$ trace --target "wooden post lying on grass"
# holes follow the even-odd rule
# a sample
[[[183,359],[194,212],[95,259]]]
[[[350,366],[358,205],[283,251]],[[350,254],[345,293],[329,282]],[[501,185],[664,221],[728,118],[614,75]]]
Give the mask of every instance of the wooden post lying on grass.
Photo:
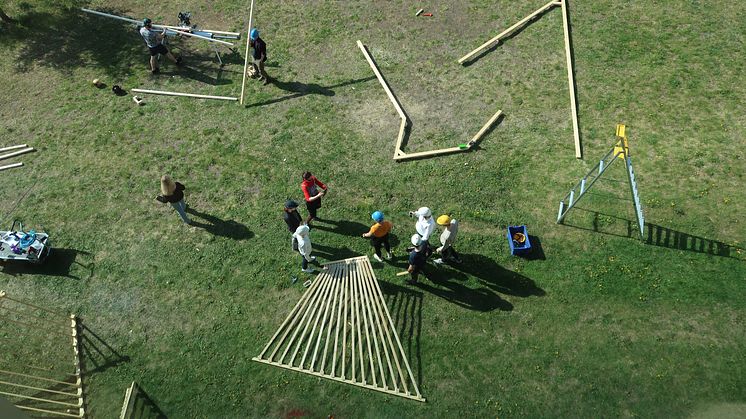
[[[0,167],[0,171],[1,171],[17,167],[19,167],[23,166],[23,163],[21,162],[17,162],[19,163],[15,163],[8,165],[2,166]]]
[[[142,89],[132,89],[133,92],[148,94],[152,94],[172,96],[187,97],[206,99],[226,100],[235,101],[239,99],[234,97],[216,96],[204,95],[183,93],[163,91],[150,90]]]
[[[458,60],[458,64],[462,64],[470,59],[485,49],[488,48],[500,40],[500,39],[509,34],[539,14],[552,7],[557,5],[557,1],[552,0],[526,17],[483,44]]]
[[[569,90],[574,139],[576,158],[581,159],[582,157],[582,150],[579,133],[576,98],[575,95],[575,84],[573,72],[573,65],[572,61],[569,28],[569,18],[566,4],[567,0],[562,0],[561,2],[562,8],[561,8],[563,20],[564,39],[567,67]]]
[[[248,66],[250,46],[250,34],[252,27],[253,12],[254,0],[251,0],[250,13],[248,29],[246,42],[245,57],[245,63],[243,73],[242,85],[241,89],[240,104],[243,105],[244,101],[244,96],[246,79],[246,75]]]
[[[16,149],[23,148],[27,147],[27,144],[20,144],[22,145],[18,145],[0,148],[0,152],[2,152]]]
[[[30,147],[21,150],[3,155],[0,155],[0,160],[2,160],[33,151],[34,151],[34,147]]]

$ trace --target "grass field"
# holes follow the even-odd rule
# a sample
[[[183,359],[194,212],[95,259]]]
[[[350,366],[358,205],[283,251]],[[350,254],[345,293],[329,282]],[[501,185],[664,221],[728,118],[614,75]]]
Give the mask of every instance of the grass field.
[[[4,264],[0,287],[17,298],[79,315],[104,345],[88,359],[85,380],[90,417],[109,418],[118,415],[125,389],[135,379],[169,417],[220,418],[266,417],[743,417],[746,413],[746,279],[745,110],[746,4],[723,0],[674,2],[600,0],[569,3],[584,160],[574,159],[560,8],[555,8],[464,68],[456,60],[545,2],[541,1],[387,2],[257,1],[254,21],[268,45],[268,73],[278,81],[268,87],[249,80],[245,106],[227,102],[148,96],[144,107],[89,84],[94,77],[128,90],[137,87],[230,96],[240,95],[243,49],[222,55],[227,64],[221,71],[208,45],[198,40],[175,40],[171,45],[186,61],[183,69],[164,62],[161,76],[150,76],[144,44],[131,26],[77,11],[82,6],[175,25],[178,11],[191,10],[194,22],[213,29],[246,31],[248,1],[64,1],[7,1],[4,10],[20,22],[0,25],[0,146],[28,143],[39,151],[22,157],[25,167],[2,172],[0,215],[3,229],[15,218],[50,231],[56,250],[43,267]],[[299,256],[291,252],[281,210],[286,198],[300,199],[300,173],[310,170],[331,187],[312,237],[319,258],[325,261],[372,253],[368,242],[358,237],[369,225],[369,213],[380,208],[395,225],[397,261],[373,266],[427,403],[419,403],[252,362],[304,291]],[[415,225],[406,212],[424,205],[460,219],[463,265],[432,269],[420,286],[407,286],[394,274],[405,267],[404,248]],[[646,219],[646,240],[635,237],[634,213],[622,164],[612,167],[562,226],[555,224],[558,202],[613,144],[615,124],[626,123]],[[413,122],[406,150],[416,151],[453,146],[469,139],[498,108],[506,115],[474,152],[401,163],[391,160],[399,122],[391,105],[354,41],[365,42]],[[184,183],[195,227],[184,226],[172,209],[154,201],[164,172]],[[507,225],[526,224],[539,249],[532,260],[511,257],[504,234]],[[12,360],[20,342],[4,331],[0,351]],[[424,6],[434,17],[413,17]]]

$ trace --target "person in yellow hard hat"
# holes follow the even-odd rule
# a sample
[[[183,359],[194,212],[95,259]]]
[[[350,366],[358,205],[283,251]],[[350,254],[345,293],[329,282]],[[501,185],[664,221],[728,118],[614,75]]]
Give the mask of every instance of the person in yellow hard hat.
[[[437,218],[436,222],[439,226],[443,227],[443,231],[440,237],[441,246],[436,249],[436,253],[440,254],[442,257],[432,261],[437,264],[441,264],[445,262],[451,262],[460,263],[462,262],[460,257],[454,248],[454,244],[456,240],[458,232],[458,222],[456,219],[452,219],[449,215],[442,215]]]

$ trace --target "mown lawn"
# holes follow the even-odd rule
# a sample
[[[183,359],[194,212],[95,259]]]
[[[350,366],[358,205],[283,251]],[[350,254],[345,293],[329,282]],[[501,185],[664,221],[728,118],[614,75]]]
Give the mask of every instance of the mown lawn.
[[[744,178],[746,5],[730,1],[651,2],[602,0],[570,3],[580,121],[585,160],[574,159],[560,9],[554,8],[466,68],[455,60],[542,5],[543,1],[385,2],[260,1],[255,11],[255,23],[268,43],[270,86],[247,82],[246,104],[151,96],[143,107],[89,83],[99,77],[107,84],[229,96],[240,95],[243,46],[222,56],[228,64],[220,70],[207,44],[179,39],[170,44],[185,58],[185,69],[165,63],[159,77],[148,74],[146,49],[132,26],[77,11],[82,6],[175,24],[178,11],[191,10],[194,22],[211,29],[245,30],[249,14],[247,1],[65,1],[66,7],[39,0],[9,3],[3,10],[21,22],[0,27],[0,146],[28,143],[39,150],[20,159],[26,166],[2,172],[0,219],[5,229],[15,219],[48,229],[57,248],[43,267],[4,265],[0,287],[14,297],[78,315],[107,346],[90,355],[85,383],[91,418],[116,417],[127,385],[136,380],[170,418],[317,417],[713,417],[746,415],[746,238]],[[427,403],[419,403],[252,362],[304,291],[299,256],[291,252],[281,212],[285,198],[301,199],[300,174],[309,169],[331,187],[312,238],[323,261],[372,253],[367,241],[358,237],[369,225],[369,213],[380,208],[395,225],[397,262],[373,265]],[[462,266],[436,268],[420,286],[407,286],[394,274],[404,267],[404,247],[415,226],[406,212],[424,205],[460,219]],[[645,241],[635,237],[634,214],[622,165],[614,166],[562,225],[555,224],[558,202],[613,144],[616,123],[626,123],[647,222]],[[474,152],[401,163],[391,160],[399,122],[391,105],[354,41],[366,44],[413,122],[406,151],[450,147],[468,140],[498,108],[506,116]],[[154,201],[164,172],[184,183],[196,228],[183,225],[173,210]],[[525,224],[541,249],[532,260],[511,257],[504,234],[507,225]],[[4,334],[2,350],[8,363],[20,342]],[[424,6],[434,17],[413,17]]]

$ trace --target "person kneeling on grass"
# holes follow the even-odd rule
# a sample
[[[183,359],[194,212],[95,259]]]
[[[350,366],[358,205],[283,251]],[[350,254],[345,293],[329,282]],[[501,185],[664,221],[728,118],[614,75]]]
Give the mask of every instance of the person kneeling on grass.
[[[411,238],[411,242],[414,247],[409,256],[409,265],[407,270],[412,277],[406,282],[411,285],[417,284],[419,275],[426,264],[430,251],[429,245],[427,241],[423,241],[419,234],[414,234]]]
[[[300,225],[297,229],[293,236],[298,244],[298,251],[302,257],[302,271],[306,273],[313,273],[314,269],[308,266],[308,262],[315,262],[316,258],[317,257],[311,256],[312,251],[312,247],[309,233],[311,229],[306,225]]]
[[[152,74],[159,74],[159,69],[157,59],[157,54],[162,54],[178,65],[180,65],[182,61],[182,57],[177,58],[163,45],[163,41],[166,35],[166,29],[164,28],[162,32],[157,32],[153,30],[151,19],[145,18],[143,21],[143,26],[140,30],[140,34],[144,39],[150,53],[150,64]]]
[[[372,215],[372,219],[376,222],[367,233],[362,234],[362,237],[371,239],[371,244],[374,248],[375,252],[374,257],[377,261],[382,262],[381,247],[383,246],[387,252],[387,257],[390,261],[393,257],[391,252],[389,240],[389,234],[392,229],[393,225],[390,221],[385,221],[383,212],[375,211]]]
[[[444,227],[443,231],[440,237],[441,246],[434,251],[442,256],[432,262],[437,264],[441,264],[444,262],[450,262],[461,263],[461,259],[453,246],[456,240],[458,229],[458,221],[447,215],[441,215],[436,221],[439,226]]]

